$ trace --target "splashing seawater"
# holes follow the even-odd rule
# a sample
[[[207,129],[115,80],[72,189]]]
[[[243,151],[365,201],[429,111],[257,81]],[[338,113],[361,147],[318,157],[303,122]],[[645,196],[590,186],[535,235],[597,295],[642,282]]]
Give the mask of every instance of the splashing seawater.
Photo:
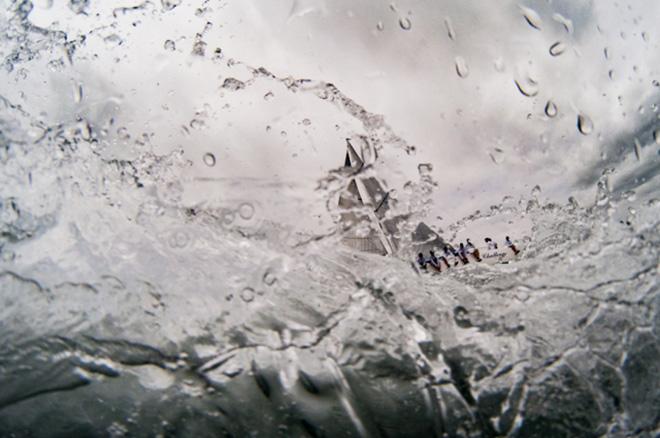
[[[293,20],[269,7],[165,0],[119,11],[102,2],[71,2],[56,12],[71,20],[43,20],[58,3],[9,4],[11,20],[1,22],[5,65],[0,103],[0,322],[0,436],[206,436],[539,436],[651,436],[658,426],[658,292],[657,120],[649,109],[631,137],[626,126],[608,126],[607,114],[585,99],[590,89],[561,88],[534,63],[566,61],[547,55],[552,31],[572,35],[571,48],[590,37],[577,19],[556,14],[544,22],[549,6],[535,10],[487,6],[453,5],[451,10],[414,11],[415,28],[404,21],[396,37],[375,31],[373,13],[364,15],[365,44],[389,54],[384,37],[410,40],[418,52],[426,50],[418,35],[444,24],[447,36],[427,54],[439,67],[425,78],[426,56],[415,57],[403,87],[392,70],[351,69],[353,47],[340,42],[365,13],[360,7],[334,31],[332,43],[343,49],[340,70],[309,55],[333,12],[324,1],[296,1]],[[505,251],[504,236],[510,235],[522,252],[508,264],[473,263],[437,274],[420,274],[410,266],[411,256],[439,244],[492,237]],[[477,42],[485,36],[469,21],[476,13],[490,30],[487,11],[531,34],[532,58],[514,59],[509,50],[485,59]],[[400,246],[388,257],[350,249],[345,236],[370,242],[390,239],[390,226]],[[268,42],[269,53],[255,58],[244,36]],[[308,20],[306,39],[280,40]],[[159,71],[152,96],[141,95],[151,70]],[[61,84],[66,98],[43,92],[44,81]],[[267,17],[289,23],[269,35]],[[503,66],[539,74],[512,78]],[[96,75],[93,64],[107,69],[112,81]],[[479,209],[464,216],[455,212],[472,203]],[[557,181],[574,183],[569,199]],[[297,71],[320,72],[317,79],[302,78]],[[108,27],[121,38],[106,45]],[[268,67],[282,58],[290,70]],[[145,59],[141,73],[135,74],[136,59]],[[299,155],[288,168],[281,157]],[[409,18],[394,14],[387,26]],[[66,35],[52,30],[67,22]],[[539,176],[548,169],[553,176],[548,182]],[[293,52],[276,52],[290,42]],[[368,85],[380,90],[371,100]]]

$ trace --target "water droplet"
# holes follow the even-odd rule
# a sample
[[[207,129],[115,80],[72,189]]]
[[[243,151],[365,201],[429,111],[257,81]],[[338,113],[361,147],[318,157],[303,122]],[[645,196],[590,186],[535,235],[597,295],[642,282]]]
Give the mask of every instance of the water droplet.
[[[451,19],[447,16],[444,21],[448,36],[452,41],[454,41],[456,36],[455,37],[455,32],[452,23]]]
[[[207,166],[211,167],[215,166],[216,162],[216,159],[213,153],[207,153],[203,155],[203,161]]]
[[[263,98],[267,101],[271,100],[274,96],[274,93],[271,91],[270,91],[266,93]]]
[[[656,144],[660,144],[660,129],[656,129],[653,134],[654,139],[656,143]]]
[[[653,81],[652,79],[652,85],[656,87],[660,87],[660,81],[654,79]]]
[[[48,9],[52,8],[53,4],[53,0],[35,0],[33,3],[39,8],[44,9]]]
[[[253,301],[255,297],[255,293],[253,289],[249,287],[246,287],[241,291],[240,296],[243,301],[247,303],[251,302]]]
[[[220,219],[221,223],[224,227],[228,227],[232,225],[235,219],[236,213],[234,210],[227,208],[220,208],[218,212],[218,215]]]
[[[284,138],[287,137],[287,132],[284,130],[280,131],[281,138],[282,137]]]
[[[559,23],[562,24],[565,30],[568,34],[572,34],[573,32],[573,25],[572,20],[566,18],[560,14],[558,13],[554,13],[556,14],[553,14],[552,18]]]
[[[65,68],[65,64],[62,58],[57,58],[59,59],[51,60],[47,65],[49,70],[53,72],[59,72],[64,70]]]
[[[123,40],[119,35],[115,34],[111,34],[103,38],[103,41],[109,46],[119,46],[123,44]]]
[[[614,78],[614,70],[609,70],[608,72],[608,76],[610,80],[613,80]]]
[[[609,59],[609,50],[606,46],[603,50],[603,52],[605,59]]]
[[[541,193],[541,189],[540,185],[537,185],[532,189],[531,194],[533,197],[538,198],[538,197]]]
[[[310,119],[306,118],[302,120],[302,122],[304,126],[310,126],[311,124],[311,123]]]
[[[463,57],[459,56],[458,55],[455,59],[455,68],[457,73],[459,77],[463,78],[467,78],[469,75],[469,69],[467,64]]]
[[[532,9],[523,6],[519,6],[524,17],[528,24],[532,27],[539,30],[541,29],[542,21],[540,17],[536,11]]]
[[[181,0],[161,0],[162,9],[165,11],[170,11],[177,7],[181,2]]]
[[[275,283],[277,279],[275,275],[272,272],[268,271],[266,272],[265,272],[263,277],[263,281],[266,285],[271,286]]]
[[[584,135],[589,135],[593,130],[593,123],[590,118],[586,115],[582,114],[579,114],[577,118],[577,126],[580,133]]]
[[[645,31],[641,33],[642,39],[646,42],[650,41],[649,40],[649,37],[647,31],[646,33]]]
[[[532,97],[537,95],[539,90],[537,82],[533,79],[529,77],[524,78],[526,79],[517,80],[519,79],[514,80],[515,84],[518,89],[524,96],[528,97]]]
[[[411,20],[407,17],[403,17],[399,19],[399,24],[401,28],[402,29],[407,31],[411,29],[412,25]]]
[[[377,25],[376,26],[376,27],[378,31],[382,31],[384,30],[384,26],[382,22],[383,21],[378,21]]]
[[[641,147],[642,147],[638,139],[636,138],[634,138],[634,151],[637,161],[640,161],[641,159]]]
[[[233,78],[230,77],[225,79],[222,85],[222,88],[234,91],[239,90],[245,88],[245,83],[237,79]]]
[[[195,118],[194,120],[193,118],[189,124],[189,125],[192,129],[201,130],[205,128],[206,127],[206,123],[203,120]]]
[[[82,100],[84,95],[83,93],[83,89],[82,84],[75,84],[73,90],[73,98],[75,103],[80,103]]]
[[[190,239],[187,233],[181,230],[178,230],[173,233],[170,238],[169,243],[172,248],[185,248],[188,244]]]
[[[558,112],[558,110],[556,104],[550,100],[548,100],[545,107],[545,113],[548,117],[552,118],[556,116]]]
[[[117,134],[120,139],[125,141],[129,139],[130,137],[130,135],[127,128],[125,127],[119,127],[117,130]]]
[[[430,163],[422,163],[418,164],[418,171],[421,177],[422,176],[426,176],[430,175],[433,170],[433,165]]]
[[[87,11],[85,11],[89,4],[89,0],[69,0],[68,8],[77,14],[83,14]]]
[[[254,216],[255,210],[254,206],[250,203],[248,202],[244,202],[239,206],[238,211],[240,217],[245,220],[249,220],[250,219]]]
[[[167,39],[164,43],[164,49],[170,51],[175,51],[176,49],[176,45],[174,41],[169,39]]]
[[[553,56],[558,56],[562,54],[565,50],[567,46],[563,43],[558,41],[551,45],[549,49],[549,53]]]

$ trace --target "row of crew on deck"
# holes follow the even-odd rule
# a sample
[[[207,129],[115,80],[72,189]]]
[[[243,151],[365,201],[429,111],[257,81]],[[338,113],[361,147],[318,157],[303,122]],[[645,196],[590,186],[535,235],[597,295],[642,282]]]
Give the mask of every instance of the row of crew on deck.
[[[417,262],[420,268],[425,269],[429,265],[438,271],[442,271],[442,265],[446,266],[447,269],[451,267],[449,259],[453,259],[455,267],[458,263],[469,264],[468,255],[472,255],[478,262],[482,261],[480,252],[468,238],[465,243],[460,243],[458,249],[446,244],[443,250],[444,255],[437,256],[432,249],[430,252],[430,257],[426,258],[422,252],[418,253]],[[487,246],[487,251],[496,251],[498,247],[497,243],[487,236],[484,240]],[[517,255],[519,251],[508,235],[503,243]]]

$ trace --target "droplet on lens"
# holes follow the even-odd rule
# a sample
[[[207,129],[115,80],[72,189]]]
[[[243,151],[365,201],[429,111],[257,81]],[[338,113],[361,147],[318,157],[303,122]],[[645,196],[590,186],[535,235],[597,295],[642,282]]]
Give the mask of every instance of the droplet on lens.
[[[255,210],[254,206],[251,203],[245,202],[239,206],[238,211],[240,217],[245,220],[249,220],[250,219],[254,216]]]
[[[240,296],[243,301],[247,303],[253,301],[255,297],[255,293],[253,289],[249,287],[246,287],[241,291]]]
[[[408,31],[406,30],[410,30],[412,26],[411,20],[407,17],[403,17],[399,19],[399,24],[402,29]]]
[[[542,21],[538,13],[534,10],[530,8],[519,6],[522,12],[525,19],[530,26],[536,29],[540,30],[541,28]]]
[[[164,49],[170,51],[175,51],[176,49],[176,45],[174,41],[169,39],[164,42]]]
[[[203,161],[207,166],[211,167],[215,166],[216,162],[216,158],[215,158],[214,154],[210,153],[206,153],[203,157]]]
[[[582,114],[579,114],[577,118],[577,126],[580,133],[584,135],[589,135],[593,130],[593,123],[590,118],[586,115]]]
[[[552,45],[551,45],[549,49],[549,53],[553,56],[558,56],[562,54],[565,50],[567,46],[563,43],[561,42],[557,42]]]
[[[453,41],[454,41],[456,36],[455,33],[452,23],[451,19],[447,16],[444,21],[447,31],[448,37]]]
[[[455,68],[457,73],[459,77],[463,78],[467,78],[469,75],[469,68],[464,58],[460,56],[455,57]]]
[[[537,95],[539,90],[537,82],[533,79],[529,77],[524,78],[526,79],[517,80],[519,79],[514,80],[516,86],[520,92],[522,94],[527,97],[532,97]]]
[[[556,116],[558,112],[557,106],[556,105],[553,101],[549,100],[548,100],[545,107],[545,113],[548,117],[552,118]]]

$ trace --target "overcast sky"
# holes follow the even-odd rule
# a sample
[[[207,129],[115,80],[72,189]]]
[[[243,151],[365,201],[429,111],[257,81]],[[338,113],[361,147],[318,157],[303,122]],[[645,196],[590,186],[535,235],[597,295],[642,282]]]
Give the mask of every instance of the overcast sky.
[[[131,140],[110,133],[106,155],[130,158],[148,149],[163,154],[180,147],[194,164],[184,176],[188,178],[257,178],[269,181],[297,181],[302,187],[284,191],[264,182],[230,190],[220,184],[189,182],[190,200],[250,197],[267,204],[276,196],[289,198],[292,210],[269,206],[275,216],[296,214],[307,203],[319,204],[313,189],[315,181],[342,164],[346,137],[368,134],[359,119],[311,93],[292,92],[279,80],[260,78],[235,91],[220,88],[228,77],[246,80],[253,78],[247,67],[263,67],[279,78],[292,77],[332,83],[344,94],[371,113],[382,115],[389,131],[418,152],[409,156],[400,144],[382,143],[382,177],[396,190],[407,180],[417,180],[417,164],[430,161],[437,182],[432,216],[443,215],[445,225],[477,209],[484,210],[507,195],[529,194],[533,186],[541,185],[543,198],[564,202],[572,194],[586,202],[593,197],[593,185],[602,168],[632,162],[634,136],[643,139],[644,157],[657,163],[657,144],[648,145],[658,124],[658,87],[652,83],[660,79],[659,38],[660,2],[652,0],[623,3],[587,1],[397,1],[311,0],[195,2],[186,1],[169,11],[156,1],[139,10],[119,11],[112,8],[142,4],[136,1],[103,2],[92,0],[83,14],[75,14],[64,1],[38,0],[29,18],[34,25],[88,38],[76,52],[73,65],[54,70],[45,64],[64,55],[61,50],[43,53],[43,59],[30,64],[25,79],[5,71],[1,94],[20,100],[19,91],[27,91],[22,104],[51,124],[81,115],[100,127],[114,117],[116,127],[127,127]],[[586,136],[577,130],[578,113],[589,117],[594,127]],[[137,146],[132,142],[143,133],[151,134],[149,146]],[[191,54],[196,40],[205,42],[204,57]],[[216,166],[208,167],[201,158],[209,151],[216,156]],[[557,109],[551,118],[544,111],[549,100]],[[74,96],[78,83],[84,89],[82,101]]]

